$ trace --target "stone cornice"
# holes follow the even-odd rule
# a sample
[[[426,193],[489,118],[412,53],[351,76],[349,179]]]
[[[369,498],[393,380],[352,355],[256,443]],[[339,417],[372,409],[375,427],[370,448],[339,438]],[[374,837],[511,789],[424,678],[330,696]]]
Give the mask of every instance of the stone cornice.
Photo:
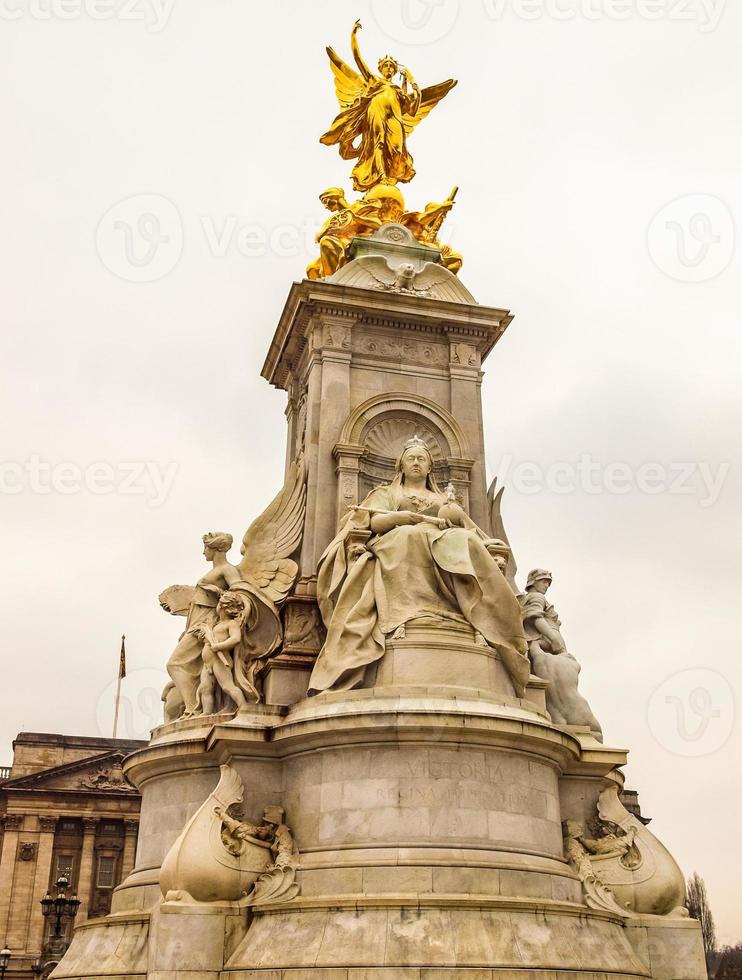
[[[448,341],[449,337],[474,341],[482,359],[486,358],[513,319],[509,311],[476,305],[456,303],[344,286],[329,282],[305,280],[292,286],[261,372],[263,377],[276,387],[286,388],[288,378],[306,346],[308,328],[313,318],[331,317],[335,321],[359,322],[364,325],[437,335]]]

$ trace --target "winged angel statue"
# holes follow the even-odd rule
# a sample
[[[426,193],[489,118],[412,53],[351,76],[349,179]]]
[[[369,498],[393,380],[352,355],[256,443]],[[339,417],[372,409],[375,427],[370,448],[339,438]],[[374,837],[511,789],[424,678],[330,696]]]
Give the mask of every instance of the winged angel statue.
[[[267,657],[279,647],[283,637],[279,609],[295,582],[299,566],[289,557],[296,551],[303,533],[306,499],[306,470],[301,457],[290,469],[284,487],[260,517],[251,524],[244,536],[241,548],[242,558],[236,566],[226,559],[234,539],[227,533],[209,533],[203,536],[205,558],[213,565],[194,587],[178,585],[166,589],[159,597],[161,606],[170,614],[187,617],[186,627],[166,666],[171,679],[163,694],[166,721],[224,710],[238,710],[261,699],[259,675]]]
[[[341,157],[346,160],[358,159],[352,173],[355,191],[366,191],[377,185],[411,181],[414,176],[413,160],[407,149],[407,138],[412,131],[448,93],[457,83],[451,79],[420,90],[410,71],[388,55],[378,62],[379,76],[368,68],[360,52],[357,37],[362,22],[356,21],[351,34],[351,46],[355,62],[360,74],[342,60],[332,47],[327,48],[341,110],[328,131],[320,138],[324,145],[338,145]],[[398,75],[402,84],[394,82]]]

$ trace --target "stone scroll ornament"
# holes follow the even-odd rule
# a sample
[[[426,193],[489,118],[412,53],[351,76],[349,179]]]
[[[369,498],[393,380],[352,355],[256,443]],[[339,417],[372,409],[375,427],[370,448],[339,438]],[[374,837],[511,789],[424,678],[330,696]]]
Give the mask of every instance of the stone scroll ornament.
[[[299,546],[303,532],[306,506],[306,468],[302,456],[289,469],[284,487],[260,517],[253,522],[243,537],[241,561],[235,566],[226,559],[233,542],[231,533],[209,533],[203,536],[205,557],[211,567],[195,586],[174,585],[159,595],[160,606],[173,615],[188,617],[185,628],[166,666],[171,679],[163,694],[165,722],[225,711],[238,711],[263,699],[260,677],[266,658],[281,645],[282,631],[279,609],[295,583],[299,568],[291,556]]]
[[[626,918],[649,915],[685,918],[689,915],[683,905],[685,898],[685,884],[682,872],[670,854],[644,824],[624,808],[619,798],[617,785],[613,784],[602,791],[599,798],[596,825],[599,833],[588,836],[583,821],[567,820],[564,824],[565,855],[582,882],[585,902],[591,908],[617,912]]]
[[[252,824],[229,816],[229,808],[243,802],[244,788],[239,774],[229,765],[222,765],[219,784],[187,823],[165,858],[160,873],[160,888],[166,902],[191,905],[208,904],[232,904],[239,907],[259,907],[289,901],[298,895],[300,886],[295,882],[299,853],[290,830],[283,820],[284,810],[277,806],[266,807],[261,824]]]

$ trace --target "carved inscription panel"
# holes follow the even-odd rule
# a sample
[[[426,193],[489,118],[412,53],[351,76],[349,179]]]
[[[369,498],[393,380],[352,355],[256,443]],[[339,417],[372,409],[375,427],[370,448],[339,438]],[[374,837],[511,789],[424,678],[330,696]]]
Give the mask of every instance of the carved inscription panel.
[[[506,752],[488,752],[411,746],[370,752],[359,747],[324,754],[320,790],[320,817],[317,829],[319,845],[387,843],[412,845],[429,841],[452,846],[467,844],[481,847],[526,850],[558,856],[563,852],[556,774],[547,764]]]

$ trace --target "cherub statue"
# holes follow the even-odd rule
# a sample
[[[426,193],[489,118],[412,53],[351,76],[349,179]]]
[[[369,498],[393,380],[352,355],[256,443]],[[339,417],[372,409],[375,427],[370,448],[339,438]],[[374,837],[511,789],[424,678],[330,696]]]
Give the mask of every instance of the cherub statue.
[[[166,718],[170,719],[177,706],[182,705],[181,718],[204,713],[198,690],[206,691],[206,703],[211,704],[208,681],[203,689],[204,648],[208,646],[207,660],[214,653],[213,669],[219,657],[219,647],[238,629],[232,611],[240,621],[240,643],[228,648],[237,651],[229,672],[244,698],[235,697],[227,690],[230,699],[239,707],[244,700],[255,702],[260,700],[258,673],[264,659],[279,646],[283,636],[278,607],[286,598],[298,574],[298,566],[290,557],[299,545],[303,531],[306,496],[306,470],[302,457],[289,470],[284,487],[261,516],[252,523],[244,536],[241,550],[243,557],[236,566],[226,559],[234,538],[229,533],[204,534],[204,556],[213,566],[194,587],[172,586],[160,595],[161,606],[173,615],[187,616],[186,627],[166,666],[174,685],[165,691]],[[232,596],[222,608],[223,620],[217,610],[221,596],[228,592],[237,594],[243,605],[242,614],[237,611],[236,601]],[[216,667],[228,687],[234,687],[220,667]]]
[[[238,592],[227,591],[221,594],[217,607],[218,620],[214,628],[204,623],[195,627],[194,634],[203,641],[200,681],[197,693],[197,706],[203,714],[213,714],[217,709],[217,687],[228,696],[239,710],[247,706],[247,700],[235,677],[235,668],[247,613],[244,599]]]
[[[552,582],[552,573],[542,569],[536,569],[529,572],[525,593],[519,597],[533,674],[550,682],[546,694],[546,707],[554,724],[588,726],[598,739],[602,740],[602,730],[587,701],[578,691],[579,663],[568,651],[561,632],[561,624],[554,607],[546,598],[546,593]]]
[[[412,158],[407,149],[407,137],[418,123],[441,101],[457,83],[451,79],[421,90],[410,72],[388,54],[378,62],[379,75],[373,74],[360,53],[357,37],[362,25],[357,20],[351,33],[351,48],[359,73],[342,60],[331,47],[327,48],[334,77],[337,96],[341,110],[329,129],[321,138],[323,145],[338,145],[341,158],[358,160],[352,172],[354,190],[365,191],[379,184],[393,184],[410,181],[415,175]],[[394,82],[398,75],[402,83]]]

